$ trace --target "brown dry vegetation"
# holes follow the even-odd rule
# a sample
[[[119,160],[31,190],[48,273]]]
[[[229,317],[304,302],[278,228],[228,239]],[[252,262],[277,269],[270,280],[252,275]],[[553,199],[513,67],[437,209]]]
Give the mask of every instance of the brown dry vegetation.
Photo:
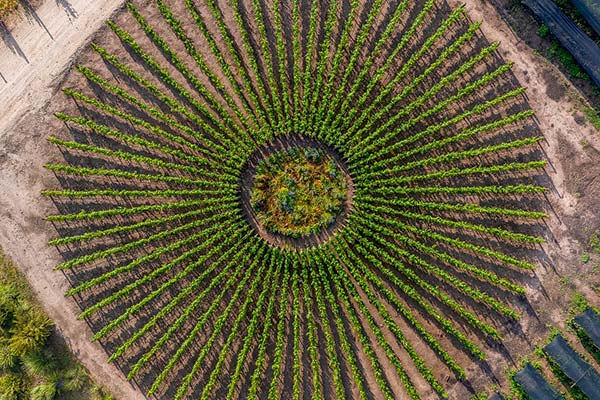
[[[0,0],[0,15],[2,15],[11,11],[15,9],[19,1],[15,0]]]

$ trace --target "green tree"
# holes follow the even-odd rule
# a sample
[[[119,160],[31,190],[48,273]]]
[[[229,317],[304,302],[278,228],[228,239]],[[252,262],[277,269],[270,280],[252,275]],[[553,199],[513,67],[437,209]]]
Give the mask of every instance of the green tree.
[[[20,377],[16,375],[12,374],[7,374],[0,377],[0,397],[4,400],[18,400],[23,393],[23,383]]]
[[[44,345],[51,332],[52,322],[44,313],[37,309],[30,308],[25,312],[17,314],[15,319],[15,323],[11,330],[12,335],[9,340],[9,346],[13,353],[18,356],[22,356],[28,353],[40,350]]]

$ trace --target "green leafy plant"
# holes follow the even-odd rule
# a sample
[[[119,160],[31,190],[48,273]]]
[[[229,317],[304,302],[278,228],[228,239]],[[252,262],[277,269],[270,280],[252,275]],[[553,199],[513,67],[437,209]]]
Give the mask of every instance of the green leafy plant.
[[[14,370],[18,367],[19,363],[19,359],[17,355],[15,355],[13,351],[8,347],[8,342],[7,344],[5,339],[0,346],[0,369],[4,371],[9,371]]]
[[[58,338],[52,335],[52,323],[37,304],[26,281],[12,262],[0,251],[0,308],[5,314],[0,330],[2,336],[0,340],[0,399],[38,399],[95,400],[102,397],[92,392],[93,384],[86,370],[76,362],[66,346],[60,343]],[[102,396],[108,396],[105,392]]]
[[[589,240],[589,245],[592,251],[596,254],[600,255],[600,230],[596,230],[591,236]]]
[[[574,315],[584,312],[588,307],[588,302],[586,298],[582,293],[576,292],[575,292],[571,300],[571,304],[569,310],[569,314]]]
[[[584,114],[590,123],[598,130],[600,130],[600,112],[597,110],[591,107],[585,107],[584,110]]]
[[[336,162],[321,149],[309,148],[294,148],[274,153],[259,164],[254,175],[250,201],[259,221],[271,232],[296,238],[319,232],[332,224],[347,198],[347,182]]]
[[[581,261],[583,264],[587,264],[590,260],[590,254],[587,252],[583,252],[581,256]]]
[[[24,312],[16,315],[14,325],[11,329],[11,336],[8,342],[8,346],[13,353],[18,356],[22,356],[26,354],[40,350],[44,345],[51,332],[52,322],[43,312],[35,308],[30,308]]]
[[[589,80],[589,76],[584,72],[576,61],[571,54],[556,41],[553,41],[550,48],[548,50],[548,55],[549,57],[558,59],[568,71],[569,75],[574,78],[584,79]]]
[[[18,375],[12,374],[5,374],[0,377],[0,398],[8,400],[19,400],[24,393],[24,386],[22,380]]]
[[[54,376],[59,367],[56,357],[45,349],[27,353],[21,359],[24,368],[33,376],[39,376],[47,378]]]
[[[31,391],[30,396],[32,400],[55,400],[59,393],[59,389],[56,383],[44,383],[34,387]]]

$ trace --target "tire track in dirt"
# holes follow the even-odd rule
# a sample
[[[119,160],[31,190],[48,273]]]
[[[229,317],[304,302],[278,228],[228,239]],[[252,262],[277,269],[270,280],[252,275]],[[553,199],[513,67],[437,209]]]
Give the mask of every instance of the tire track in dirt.
[[[38,110],[45,105],[54,92],[56,84],[64,74],[75,54],[102,25],[116,9],[122,5],[123,0],[102,0],[92,2],[85,0],[71,0],[66,2],[47,1],[36,10],[31,12],[12,32],[2,32],[0,46],[0,149],[5,136],[11,132],[11,128],[23,117]]]

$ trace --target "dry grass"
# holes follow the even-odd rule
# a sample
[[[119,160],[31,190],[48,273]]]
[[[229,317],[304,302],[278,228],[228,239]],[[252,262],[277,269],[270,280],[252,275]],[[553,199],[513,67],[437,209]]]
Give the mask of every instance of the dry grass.
[[[2,16],[8,14],[8,13],[16,8],[18,4],[18,0],[0,0],[0,16]]]

